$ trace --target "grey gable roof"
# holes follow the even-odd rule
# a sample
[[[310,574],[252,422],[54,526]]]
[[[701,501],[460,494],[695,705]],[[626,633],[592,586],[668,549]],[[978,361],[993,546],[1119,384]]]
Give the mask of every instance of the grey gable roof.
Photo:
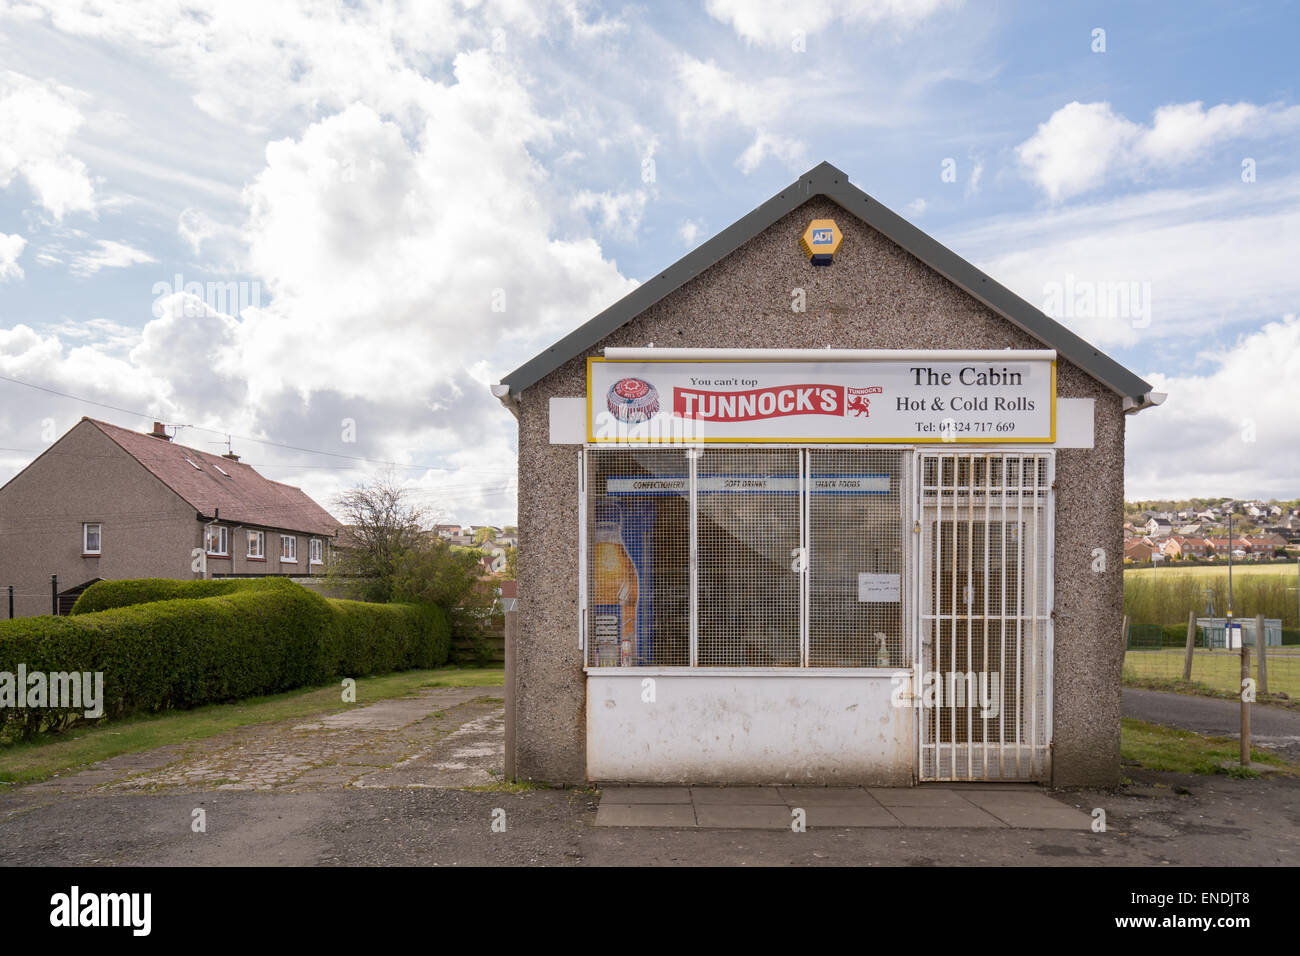
[[[824,161],[786,188],[501,380],[516,396],[572,358],[596,346],[604,338],[812,198],[824,195],[1006,319],[1140,408],[1160,401],[1151,397],[1151,385],[853,185],[842,171]]]

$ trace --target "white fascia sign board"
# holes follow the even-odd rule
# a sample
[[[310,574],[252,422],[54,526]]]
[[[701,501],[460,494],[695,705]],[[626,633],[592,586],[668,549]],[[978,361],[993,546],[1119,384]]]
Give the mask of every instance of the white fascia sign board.
[[[1056,375],[1054,351],[992,350],[983,352],[854,353],[841,359],[829,350],[821,360],[784,361],[770,357],[682,360],[588,358],[586,409],[587,442],[595,444],[635,442],[700,443],[979,443],[986,444],[1053,443],[1056,436]]]

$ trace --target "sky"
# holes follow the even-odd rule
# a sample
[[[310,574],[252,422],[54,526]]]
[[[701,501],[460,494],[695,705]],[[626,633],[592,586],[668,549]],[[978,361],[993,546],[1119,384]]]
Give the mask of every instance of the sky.
[[[1165,404],[1127,419],[1126,498],[1300,496],[1300,422],[1292,390],[1300,372],[1300,97],[1295,62],[1300,16],[1297,3],[1070,3],[849,0],[611,4],[534,0],[336,2],[244,0],[0,0],[0,483],[86,415],[146,431],[154,419],[177,425],[179,442],[214,452],[230,446],[270,478],[301,486],[328,507],[340,491],[390,466],[418,503],[445,520],[505,524],[514,521],[516,425],[488,386],[824,160],[846,171],[852,182],[1169,394]]]

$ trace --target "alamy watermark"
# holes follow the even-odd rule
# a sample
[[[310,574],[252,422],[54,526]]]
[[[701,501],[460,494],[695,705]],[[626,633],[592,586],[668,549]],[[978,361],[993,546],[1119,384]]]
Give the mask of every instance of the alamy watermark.
[[[1063,282],[1053,281],[1045,283],[1043,289],[1043,312],[1056,319],[1117,319],[1130,321],[1134,328],[1147,328],[1152,320],[1151,282],[1132,280],[1105,280],[1099,281],[1080,279],[1068,273]]]
[[[212,311],[236,317],[240,316],[246,308],[261,308],[261,287],[258,281],[230,281],[186,282],[182,274],[176,273],[171,282],[165,280],[154,283],[151,291],[155,297],[152,304],[152,313],[156,318],[164,314],[163,301],[168,297],[183,293],[182,315],[187,318],[201,317],[204,313],[204,307]]]
[[[103,672],[61,672],[27,671],[25,664],[20,664],[16,672],[0,671],[0,709],[47,709],[81,711],[86,719],[94,719],[103,715]]]
[[[905,708],[932,709],[936,708],[977,709],[981,718],[988,720],[996,719],[1001,715],[1003,694],[1002,676],[995,672],[927,671],[920,674],[916,691],[912,692],[912,674],[908,671],[897,671],[892,676],[891,701],[894,707]]]

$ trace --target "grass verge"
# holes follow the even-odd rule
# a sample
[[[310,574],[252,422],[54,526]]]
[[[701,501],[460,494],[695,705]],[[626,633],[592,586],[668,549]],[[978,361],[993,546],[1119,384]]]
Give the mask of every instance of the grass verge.
[[[447,668],[415,670],[357,679],[355,704],[342,703],[339,683],[197,708],[188,711],[134,716],[125,719],[77,727],[63,733],[42,735],[32,741],[0,744],[0,783],[32,783],[119,755],[203,740],[248,725],[327,714],[381,700],[405,696],[426,687],[502,686],[504,677],[503,668]]]
[[[1190,731],[1153,724],[1130,718],[1123,718],[1121,734],[1121,751],[1123,760],[1136,762],[1145,769],[1192,774],[1228,774],[1234,776],[1258,776],[1257,772],[1248,769],[1224,770],[1221,763],[1240,760],[1240,745],[1234,738],[1206,736]],[[1300,776],[1300,767],[1266,750],[1251,748],[1252,762],[1275,768],[1280,775]]]

